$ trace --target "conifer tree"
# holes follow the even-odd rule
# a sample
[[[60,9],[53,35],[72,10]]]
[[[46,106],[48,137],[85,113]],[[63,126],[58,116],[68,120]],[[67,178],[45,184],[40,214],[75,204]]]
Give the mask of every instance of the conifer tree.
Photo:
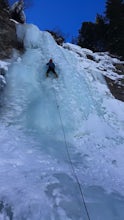
[[[124,57],[124,1],[122,0],[107,0],[106,5],[106,9],[105,13],[108,23],[108,29],[106,37],[107,37],[107,47],[109,51],[118,55],[122,55],[120,56]]]
[[[94,23],[90,22],[83,22],[80,31],[79,29],[78,44],[79,46],[89,49],[94,50],[95,46],[95,42],[96,36],[95,27]]]
[[[124,4],[123,0],[107,0],[106,4],[106,8],[105,13],[106,17],[108,20],[110,24],[114,24],[119,23],[122,18],[124,18],[123,4]]]
[[[94,51],[105,51],[105,36],[106,28],[107,28],[104,21],[104,17],[100,15],[97,15],[96,19],[96,23],[88,22],[83,22],[82,25],[81,29],[79,30],[78,43],[79,46],[84,47],[90,49]]]
[[[105,16],[104,17],[98,14],[97,14],[95,23],[88,22],[84,22],[82,25],[80,31],[79,29],[78,43],[81,47],[85,47],[90,49],[94,51],[103,51],[107,50],[110,52],[123,57],[124,59],[124,0],[106,0]]]

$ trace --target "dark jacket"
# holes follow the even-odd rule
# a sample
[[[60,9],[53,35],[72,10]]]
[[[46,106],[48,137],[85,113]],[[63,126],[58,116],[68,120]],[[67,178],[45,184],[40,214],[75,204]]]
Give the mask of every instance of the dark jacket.
[[[54,69],[55,68],[55,64],[53,62],[49,62],[46,64],[50,67],[48,68]]]

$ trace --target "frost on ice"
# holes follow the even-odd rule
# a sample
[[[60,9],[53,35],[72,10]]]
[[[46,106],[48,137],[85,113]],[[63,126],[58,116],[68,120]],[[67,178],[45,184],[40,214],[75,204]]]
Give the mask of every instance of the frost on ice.
[[[124,163],[123,157],[124,151],[124,119],[123,115],[124,109],[124,105],[121,101],[115,100],[108,89],[100,68],[104,67],[107,54],[102,55],[94,54],[90,51],[71,44],[65,44],[63,48],[57,45],[49,33],[40,31],[36,26],[27,24],[21,25],[17,25],[17,34],[20,41],[23,41],[26,51],[20,60],[14,63],[9,67],[7,75],[7,87],[3,95],[3,108],[1,108],[0,129],[0,187],[1,191],[0,196],[0,219],[29,220],[80,220],[84,219],[101,220],[124,220],[124,177],[123,173]],[[46,69],[46,64],[51,57],[54,60],[59,77],[56,81],[52,75],[46,79],[45,75]],[[94,62],[87,59],[86,54],[94,55]],[[108,61],[112,64],[112,58]],[[99,63],[95,61],[101,59]],[[108,73],[113,72],[108,69]]]

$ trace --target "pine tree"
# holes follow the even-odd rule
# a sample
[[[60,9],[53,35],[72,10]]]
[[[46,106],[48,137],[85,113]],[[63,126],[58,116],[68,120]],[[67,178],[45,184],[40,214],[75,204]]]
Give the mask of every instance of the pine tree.
[[[110,52],[123,57],[124,59],[124,0],[107,0],[106,3],[105,15],[104,17],[98,14],[97,14],[95,23],[88,22],[84,22],[82,25],[80,31],[79,29],[78,44],[79,46],[88,48],[94,51],[103,51],[107,50]]]
[[[88,22],[83,22],[82,25],[81,29],[79,30],[78,43],[79,46],[84,47],[90,49],[94,51],[105,51],[105,34],[107,26],[106,25],[104,21],[104,17],[100,15],[97,15],[96,19],[96,23]]]
[[[79,46],[89,49],[94,50],[95,46],[95,40],[96,36],[95,27],[94,23],[90,22],[83,22],[80,31],[79,29],[78,44]]]
[[[106,5],[106,9],[105,14],[108,22],[108,26],[107,37],[107,47],[110,52],[115,53],[124,57],[124,1],[122,0],[107,0]]]
[[[110,24],[114,24],[119,23],[122,18],[124,18],[123,3],[124,5],[123,0],[107,0],[106,5],[106,9],[105,13],[106,17],[108,20]]]

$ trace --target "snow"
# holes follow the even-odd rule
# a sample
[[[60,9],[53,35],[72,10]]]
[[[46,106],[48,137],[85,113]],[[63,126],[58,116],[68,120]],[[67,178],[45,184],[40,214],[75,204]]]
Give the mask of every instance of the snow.
[[[1,90],[5,87],[6,83],[6,80],[4,76],[2,75],[1,74],[4,70],[5,73],[8,69],[8,66],[10,63],[6,61],[0,61],[0,91]]]
[[[118,61],[114,58],[109,57],[108,53],[95,53],[86,49],[82,49],[78,46],[67,43],[62,47],[58,46],[49,33],[40,31],[36,26],[27,24],[21,25],[17,23],[17,35],[20,41],[23,41],[26,49],[25,53],[10,65],[6,74],[7,85],[2,94],[2,100],[3,106],[0,111],[0,131],[0,187],[1,191],[0,196],[0,214],[0,219],[11,219],[10,214],[14,220],[30,219],[31,220],[80,220],[84,219],[101,220],[124,220],[124,177],[123,173],[124,167],[124,162],[123,158],[124,152],[124,103],[114,98],[110,92],[103,77],[105,74],[115,78],[123,76],[118,76],[113,71],[113,63]],[[47,69],[46,64],[50,58],[53,58],[59,78],[55,80],[51,73],[49,78],[44,77]],[[88,55],[93,56],[93,60],[88,60]]]
[[[8,68],[8,65],[10,65],[10,63],[6,61],[1,61],[0,59],[0,68],[5,69],[7,72]]]

